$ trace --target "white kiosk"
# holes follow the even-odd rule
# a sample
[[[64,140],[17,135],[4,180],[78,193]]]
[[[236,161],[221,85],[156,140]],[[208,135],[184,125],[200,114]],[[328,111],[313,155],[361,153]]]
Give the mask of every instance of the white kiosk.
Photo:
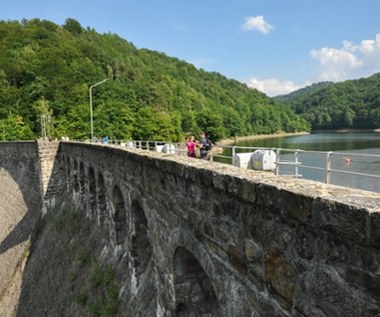
[[[258,170],[275,170],[276,166],[276,152],[272,150],[256,150],[252,155],[252,163],[253,169]]]

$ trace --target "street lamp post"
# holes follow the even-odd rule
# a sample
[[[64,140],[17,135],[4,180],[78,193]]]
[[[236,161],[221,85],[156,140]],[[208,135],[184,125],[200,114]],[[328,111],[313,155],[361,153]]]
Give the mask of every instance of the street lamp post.
[[[91,141],[93,141],[94,134],[93,131],[93,114],[92,97],[92,88],[93,88],[107,81],[110,78],[107,78],[99,82],[94,84],[95,85],[90,86],[89,90],[90,106],[90,115],[91,133]]]
[[[51,116],[48,114],[44,114],[42,115],[41,116],[41,137],[45,140],[49,139],[50,137],[50,124]]]

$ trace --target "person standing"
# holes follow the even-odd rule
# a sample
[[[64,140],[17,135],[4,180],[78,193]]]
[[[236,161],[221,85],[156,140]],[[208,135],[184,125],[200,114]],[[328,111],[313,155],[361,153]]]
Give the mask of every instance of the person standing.
[[[194,136],[192,135],[190,135],[187,139],[186,145],[187,151],[187,155],[190,157],[195,157],[195,150],[196,144],[194,140]]]
[[[209,157],[209,150],[211,149],[212,145],[211,141],[207,138],[204,132],[202,132],[199,134],[200,138],[199,144],[200,150],[200,154],[201,158],[208,159]]]

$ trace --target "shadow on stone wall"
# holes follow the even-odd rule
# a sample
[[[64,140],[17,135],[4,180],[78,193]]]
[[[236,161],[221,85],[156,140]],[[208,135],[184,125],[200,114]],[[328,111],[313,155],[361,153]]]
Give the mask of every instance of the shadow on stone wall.
[[[9,249],[29,238],[40,213],[42,204],[41,195],[40,168],[36,143],[25,143],[22,147],[17,143],[12,143],[5,145],[0,145],[1,148],[0,153],[2,157],[0,160],[0,167],[5,172],[0,175],[3,177],[1,187],[3,188],[0,195],[9,195],[12,197],[2,197],[2,202],[12,200],[15,205],[26,209],[25,215],[12,230],[5,239],[0,242],[0,255]],[[12,188],[12,191],[18,191],[23,197],[15,197],[16,192],[8,192],[6,187],[13,183],[17,184],[17,188]],[[11,204],[1,207],[6,211],[10,210],[13,206]]]
[[[30,212],[28,211],[26,214],[7,236],[6,238],[1,241],[0,246],[0,254],[6,253],[10,249],[28,240],[33,232],[36,221],[36,213]]]

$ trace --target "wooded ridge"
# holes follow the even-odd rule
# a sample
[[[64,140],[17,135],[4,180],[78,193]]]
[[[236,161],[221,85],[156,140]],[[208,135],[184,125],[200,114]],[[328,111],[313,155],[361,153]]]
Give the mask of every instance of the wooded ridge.
[[[213,141],[237,135],[268,134],[280,132],[309,131],[309,124],[288,107],[237,81],[229,79],[216,72],[207,72],[181,60],[147,49],[138,49],[131,43],[115,34],[99,34],[94,29],[82,27],[78,21],[70,18],[61,26],[49,21],[37,19],[18,21],[0,21],[0,132],[1,140],[35,139],[44,134],[52,138],[68,137],[78,139],[90,138],[89,87],[105,79],[110,79],[92,89],[94,134],[99,137],[106,135],[115,139],[167,140],[172,141],[182,140],[186,134],[204,130]]]
[[[311,124],[312,129],[375,129],[380,127],[380,72],[367,78],[363,78],[356,80],[349,80],[337,83],[325,82],[313,85],[297,91],[285,96],[276,97],[277,100],[282,102],[300,115]]]

